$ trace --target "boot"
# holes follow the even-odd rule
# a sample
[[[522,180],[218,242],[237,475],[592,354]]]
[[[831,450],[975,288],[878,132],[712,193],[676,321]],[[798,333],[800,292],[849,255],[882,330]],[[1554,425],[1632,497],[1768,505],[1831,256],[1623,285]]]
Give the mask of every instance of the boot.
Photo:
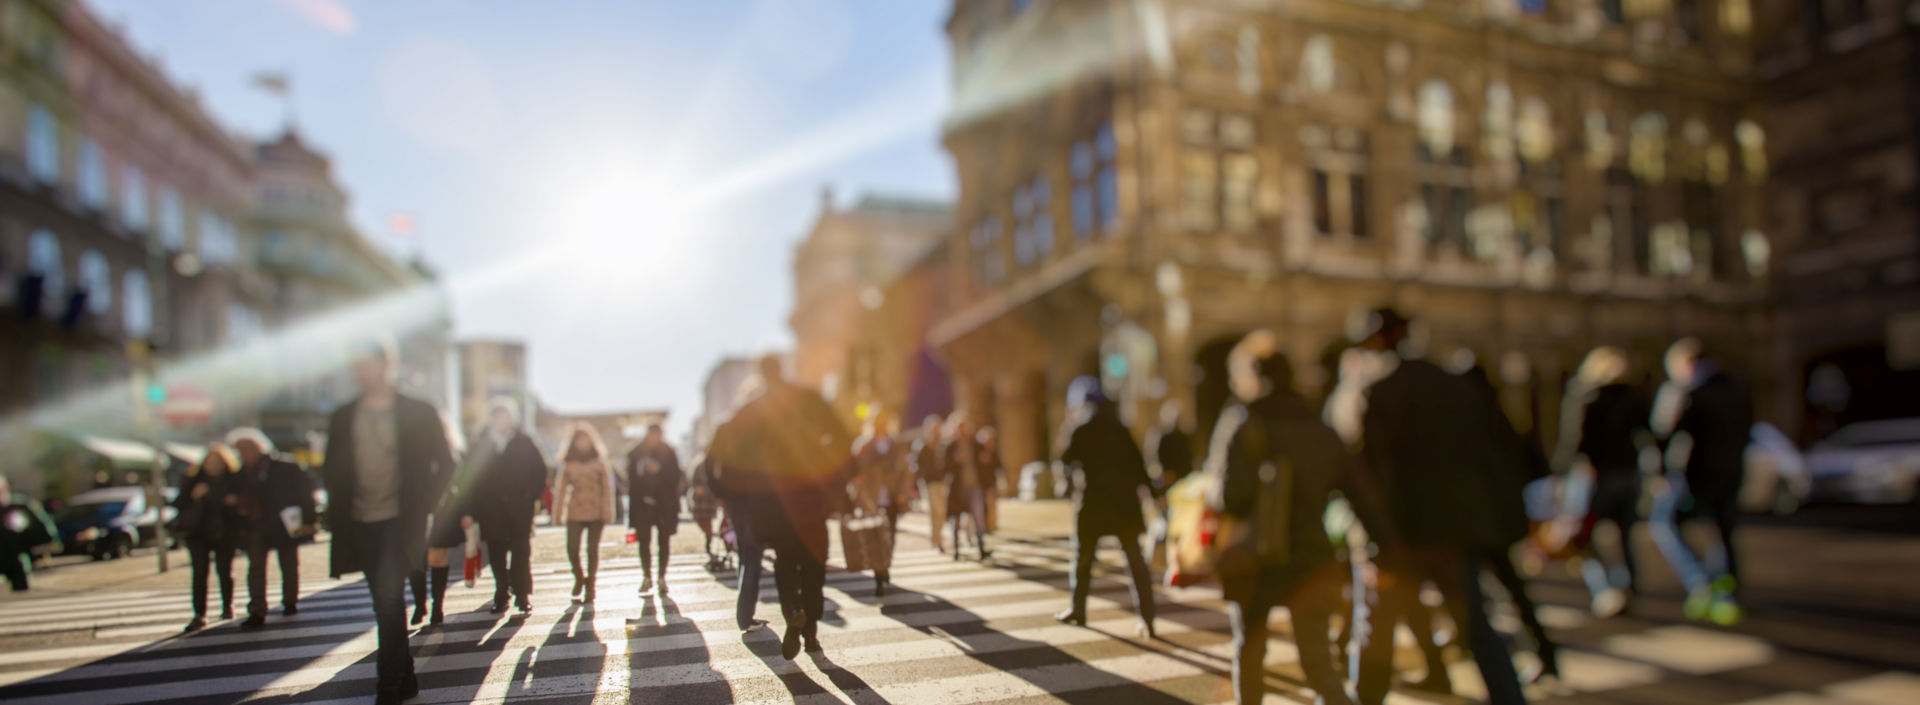
[[[586,604],[591,604],[595,601],[597,576],[589,576],[585,579],[583,593],[582,602]]]
[[[585,579],[582,573],[576,568],[573,574],[575,579],[571,593],[571,596],[576,599],[581,597],[584,590],[585,583]]]
[[[429,624],[438,625],[444,622],[443,604],[450,571],[448,567],[431,567],[431,584],[430,588],[431,600],[431,611],[429,619]]]

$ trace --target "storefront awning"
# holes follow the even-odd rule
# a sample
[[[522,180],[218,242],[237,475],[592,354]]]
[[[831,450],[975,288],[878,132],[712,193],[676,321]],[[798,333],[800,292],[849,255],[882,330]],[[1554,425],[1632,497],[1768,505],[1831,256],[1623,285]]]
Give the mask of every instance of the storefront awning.
[[[164,444],[165,451],[169,455],[190,465],[198,465],[205,456],[206,451],[204,446],[189,444],[170,442]]]
[[[105,458],[118,469],[151,469],[157,456],[151,446],[134,441],[94,436],[81,436],[76,439],[89,451]]]

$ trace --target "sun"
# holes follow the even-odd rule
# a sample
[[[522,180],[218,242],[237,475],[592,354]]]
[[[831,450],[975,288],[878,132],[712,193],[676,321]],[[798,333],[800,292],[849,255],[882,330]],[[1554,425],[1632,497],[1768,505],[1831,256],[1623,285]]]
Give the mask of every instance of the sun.
[[[558,251],[565,285],[595,296],[660,298],[670,296],[695,284],[700,267],[698,239],[703,236],[687,209],[685,196],[666,180],[641,173],[614,173],[584,181],[570,191],[558,202],[552,246]],[[550,244],[536,240],[535,247],[544,249]]]

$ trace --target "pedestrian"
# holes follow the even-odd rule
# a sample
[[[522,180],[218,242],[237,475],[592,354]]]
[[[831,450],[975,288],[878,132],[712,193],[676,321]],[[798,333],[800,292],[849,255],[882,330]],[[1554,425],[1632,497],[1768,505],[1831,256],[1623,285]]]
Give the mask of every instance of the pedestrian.
[[[234,580],[231,567],[236,550],[245,543],[246,524],[239,511],[244,494],[242,482],[233,472],[240,464],[231,448],[220,442],[208,445],[200,463],[191,469],[173,505],[177,511],[175,525],[188,550],[192,573],[192,601],[195,615],[184,629],[188,634],[206,627],[209,572],[218,580],[221,593],[221,620],[233,619]]]
[[[667,594],[667,575],[671,552],[671,540],[680,521],[680,498],[686,492],[688,480],[680,465],[676,451],[665,442],[663,428],[657,424],[648,427],[644,438],[628,453],[629,525],[635,532],[643,578],[639,591],[643,594],[656,590],[662,597]],[[657,586],[654,578],[653,549],[657,543],[659,557]]]
[[[241,626],[248,628],[264,627],[267,610],[267,582],[268,552],[276,556],[280,574],[282,615],[290,617],[298,613],[299,581],[299,544],[302,539],[314,535],[317,519],[312,483],[305,470],[289,458],[275,454],[272,442],[257,428],[240,428],[228,433],[228,440],[240,460],[241,510],[247,527],[246,550],[248,560],[247,583],[249,598],[247,619]]]
[[[445,592],[450,575],[449,556],[452,549],[479,543],[476,532],[467,531],[460,518],[468,514],[462,503],[478,475],[491,460],[491,452],[465,452],[465,445],[456,433],[448,432],[447,441],[451,454],[459,458],[450,480],[444,486],[429,518],[425,568],[417,567],[409,574],[415,606],[410,623],[437,626],[444,622]],[[442,417],[442,426],[449,431],[458,427]],[[468,587],[473,586],[469,575]]]
[[[719,557],[714,553],[713,548],[719,504],[714,492],[712,464],[706,454],[702,453],[693,462],[694,469],[689,484],[687,500],[690,516],[703,535],[703,552],[707,555],[709,571],[720,568]]]
[[[944,422],[937,414],[925,417],[918,437],[913,444],[912,461],[915,477],[921,488],[921,494],[927,505],[930,522],[929,539],[935,549],[943,554],[946,550],[944,534],[947,519],[950,483],[946,460],[944,453]]]
[[[1486,567],[1508,594],[1514,610],[1533,643],[1538,665],[1522,679],[1533,683],[1548,676],[1559,677],[1557,646],[1538,617],[1538,609],[1512,559],[1512,547],[1526,538],[1531,528],[1525,500],[1525,486],[1551,474],[1549,462],[1535,439],[1518,433],[1499,405],[1498,394],[1483,367],[1469,363],[1461,375],[1482,397],[1482,404],[1493,411],[1487,414],[1488,432],[1501,452],[1485,461],[1490,498],[1494,512],[1490,517],[1497,525],[1497,543],[1485,553]],[[1446,681],[1444,693],[1451,693],[1451,683]]]
[[[992,465],[979,441],[976,427],[964,410],[955,412],[949,419],[945,434],[944,464],[950,478],[946,513],[952,528],[953,559],[961,561],[962,529],[967,528],[982,562],[991,558],[986,543],[986,511],[987,489],[993,481]]]
[[[45,546],[57,545],[59,534],[55,523],[39,501],[27,495],[12,492],[10,480],[0,473],[0,567],[14,592],[23,592],[29,589],[35,549]]]
[[[1060,622],[1086,626],[1086,603],[1091,591],[1092,570],[1099,541],[1108,535],[1117,538],[1131,571],[1133,595],[1141,621],[1139,632],[1144,638],[1154,638],[1155,606],[1148,566],[1142,553],[1141,538],[1146,529],[1142,506],[1143,495],[1160,496],[1160,490],[1152,485],[1139,447],[1120,418],[1118,405],[1106,397],[1097,377],[1083,376],[1071,382],[1069,392],[1070,412],[1061,461],[1073,478],[1076,511],[1074,543],[1076,552],[1070,608],[1055,615]]]
[[[719,425],[710,444],[706,460],[712,475],[712,486],[733,531],[739,556],[740,568],[737,578],[736,625],[744,636],[765,628],[768,622],[756,618],[766,546],[758,538],[754,529],[755,507],[772,493],[771,476],[766,472],[757,443],[759,432],[748,419],[741,419],[737,412]],[[736,408],[742,408],[760,396],[764,385],[757,376],[744,380],[736,393]]]
[[[330,574],[336,578],[364,571],[375,615],[377,644],[377,705],[396,704],[417,696],[419,690],[408,641],[404,591],[407,578],[425,552],[428,517],[456,466],[441,417],[432,404],[398,393],[393,382],[394,356],[392,341],[384,339],[364,345],[354,353],[350,370],[362,394],[331,414],[322,480],[331,493],[333,522]]]
[[[1345,397],[1361,406],[1358,433],[1363,463],[1382,490],[1388,531],[1367,530],[1379,540],[1377,601],[1368,612],[1368,625],[1359,634],[1358,697],[1364,705],[1380,705],[1392,680],[1393,633],[1397,624],[1426,617],[1413,612],[1421,582],[1434,582],[1479,665],[1492,705],[1525,703],[1507,647],[1490,623],[1477,576],[1492,551],[1507,549],[1506,538],[1497,517],[1509,477],[1488,465],[1490,460],[1514,452],[1490,431],[1495,423],[1489,415],[1503,413],[1469,381],[1418,357],[1408,340],[1411,322],[1394,309],[1382,308],[1369,313],[1361,342],[1383,374],[1360,394]]]
[[[981,471],[984,500],[984,511],[985,521],[983,529],[984,534],[990,535],[998,531],[997,514],[998,502],[1006,482],[1006,469],[1001,459],[998,433],[996,428],[990,425],[983,424],[975,434],[976,442],[979,448],[979,461],[982,465]]]
[[[1664,359],[1669,378],[1655,398],[1650,426],[1665,448],[1666,473],[1653,479],[1653,503],[1648,523],[1655,542],[1689,593],[1683,610],[1690,619],[1705,619],[1728,626],[1745,617],[1738,600],[1738,565],[1733,537],[1738,511],[1737,500],[1744,475],[1744,459],[1755,414],[1749,392],[1705,355],[1699,339],[1685,338],[1672,345]],[[1703,562],[1679,535],[1680,523],[1692,518],[1710,518],[1718,530],[1713,552]]]
[[[1171,487],[1196,469],[1198,458],[1194,449],[1192,436],[1182,424],[1182,407],[1177,399],[1169,399],[1161,406],[1159,423],[1148,432],[1145,448],[1149,465],[1149,473],[1161,487]]]
[[[754,535],[775,551],[775,583],[786,624],[781,653],[791,660],[802,650],[820,651],[817,628],[824,613],[825,561],[829,544],[826,521],[835,504],[834,495],[844,491],[851,465],[851,439],[830,407],[818,394],[786,381],[780,359],[768,356],[760,362],[761,393],[740,409],[718,434],[712,451],[723,472],[723,482],[734,482],[747,506]]]
[[[1214,432],[1206,467],[1217,495],[1208,499],[1219,514],[1245,528],[1236,543],[1224,547],[1219,569],[1223,595],[1228,602],[1235,646],[1233,679],[1239,704],[1262,703],[1269,616],[1273,606],[1287,606],[1305,680],[1328,705],[1349,705],[1345,682],[1335,666],[1328,636],[1331,612],[1340,605],[1342,589],[1349,584],[1349,571],[1337,560],[1323,525],[1324,514],[1337,489],[1348,481],[1354,463],[1344,445],[1294,387],[1292,369],[1270,330],[1248,334],[1229,355],[1233,389],[1242,402],[1225,410]]]
[[[884,597],[886,585],[890,583],[890,568],[894,530],[900,508],[907,500],[910,481],[907,470],[908,448],[898,442],[898,423],[884,412],[868,419],[863,434],[853,444],[854,471],[847,486],[848,501],[852,509],[845,519],[883,517],[886,536],[880,551],[869,552],[875,583],[875,597]],[[843,546],[846,551],[861,550],[865,547]]]
[[[496,614],[507,611],[510,596],[520,614],[530,614],[532,582],[530,562],[531,541],[538,505],[547,488],[548,466],[536,443],[521,427],[517,404],[502,397],[491,402],[488,421],[472,445],[493,455],[479,472],[470,491],[470,499],[462,504],[470,514],[462,518],[462,527],[477,522],[488,552],[496,587],[490,611]]]
[[[1624,612],[1638,592],[1637,568],[1633,551],[1633,527],[1638,523],[1642,490],[1640,459],[1643,451],[1653,445],[1649,404],[1639,390],[1621,381],[1629,370],[1624,352],[1612,346],[1600,346],[1591,351],[1568,382],[1562,404],[1561,429],[1554,457],[1555,469],[1573,481],[1589,487],[1585,515],[1614,525],[1620,538],[1618,560],[1607,561],[1596,555],[1581,560],[1581,571],[1589,588],[1593,614],[1605,618]]]
[[[605,525],[614,519],[616,496],[612,472],[608,465],[605,448],[596,430],[590,424],[576,423],[571,429],[566,446],[559,459],[561,466],[553,491],[556,501],[556,522],[566,527],[568,557],[574,580],[571,596],[586,604],[594,603],[595,598],[601,537]],[[585,568],[583,572],[581,552],[583,537],[586,549]]]

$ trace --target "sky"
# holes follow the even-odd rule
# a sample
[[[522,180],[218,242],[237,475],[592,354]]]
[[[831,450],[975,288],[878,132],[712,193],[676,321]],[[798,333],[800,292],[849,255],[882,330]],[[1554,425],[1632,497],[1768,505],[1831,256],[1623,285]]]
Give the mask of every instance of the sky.
[[[699,410],[699,388],[710,366],[723,355],[753,354],[790,344],[791,251],[818,215],[822,186],[831,186],[843,207],[865,192],[949,199],[956,187],[937,134],[950,89],[944,23],[948,0],[544,0],[538,3],[459,0],[87,0],[177,83],[194,87],[217,120],[248,139],[278,135],[291,116],[302,138],[330,155],[356,224],[375,243],[405,258],[418,253],[445,276],[458,336],[521,339],[529,344],[531,386],[546,404],[564,412],[671,407],[677,435]],[[257,89],[251,78],[262,72],[282,72],[292,83],[287,101]],[[397,237],[388,224],[402,212],[417,222],[412,237]]]

